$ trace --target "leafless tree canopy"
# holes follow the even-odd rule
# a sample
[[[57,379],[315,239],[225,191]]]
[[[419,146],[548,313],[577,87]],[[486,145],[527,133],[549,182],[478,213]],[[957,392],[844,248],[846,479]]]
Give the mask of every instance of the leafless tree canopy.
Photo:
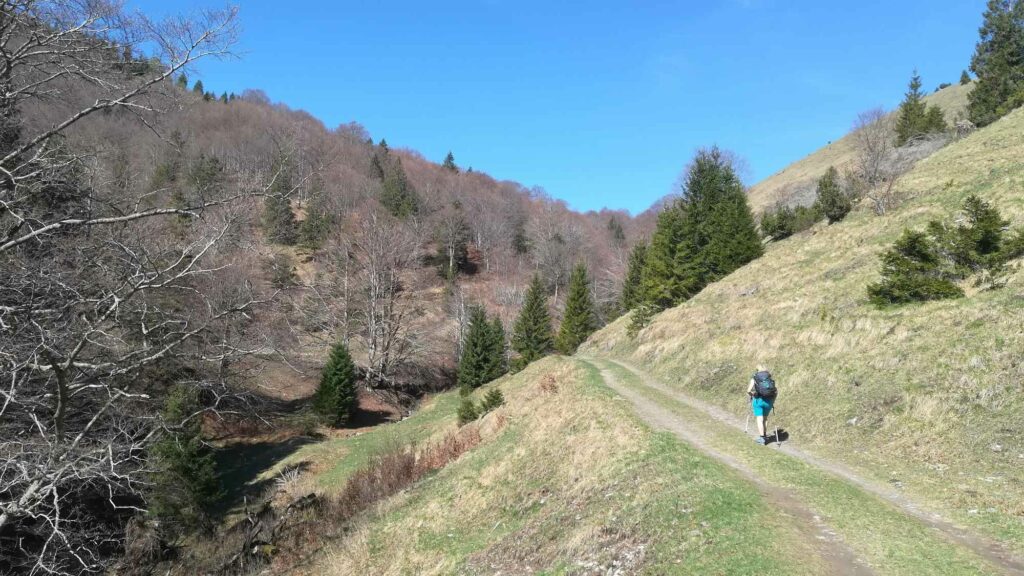
[[[155,131],[159,113],[176,105],[167,80],[199,58],[225,56],[235,36],[235,10],[213,11],[158,22],[126,12],[118,1],[15,0],[0,9],[0,336],[0,569],[50,574],[100,572],[123,538],[123,517],[145,507],[145,448],[160,428],[154,423],[153,388],[172,378],[213,390],[210,375],[241,351],[236,339],[259,296],[233,273],[228,251],[240,213],[231,200],[241,194],[231,185],[192,191],[186,203],[173,203],[164,190],[143,190],[125,173],[110,175],[96,169],[99,150],[78,146],[77,133],[103,110]],[[197,363],[213,366],[214,370],[194,372]]]

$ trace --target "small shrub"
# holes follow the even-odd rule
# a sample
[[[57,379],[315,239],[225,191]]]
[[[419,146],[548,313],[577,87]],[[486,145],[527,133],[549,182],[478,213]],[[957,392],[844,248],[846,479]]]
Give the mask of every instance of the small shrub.
[[[822,219],[823,215],[819,203],[809,206],[798,206],[794,208],[783,205],[778,205],[774,209],[766,211],[761,218],[761,229],[763,237],[778,241],[800,232],[807,230]]]
[[[481,403],[479,411],[481,416],[499,407],[504,404],[504,397],[499,388],[493,388],[486,393]]]
[[[883,268],[881,282],[870,285],[868,291],[871,301],[878,306],[961,297],[964,293],[952,280],[952,275],[944,265],[933,241],[923,232],[906,230],[901,238],[895,243],[894,247],[882,255]]]
[[[457,410],[457,415],[459,426],[462,426],[476,420],[480,415],[473,401],[468,396],[464,396],[461,400],[460,404]]]

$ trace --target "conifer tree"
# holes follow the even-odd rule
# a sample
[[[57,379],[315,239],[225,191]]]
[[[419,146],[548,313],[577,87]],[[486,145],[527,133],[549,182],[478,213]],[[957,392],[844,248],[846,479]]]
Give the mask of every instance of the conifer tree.
[[[468,325],[462,348],[462,352],[459,362],[457,377],[460,388],[465,394],[494,379],[497,370],[496,366],[501,360],[497,358],[500,353],[497,349],[495,336],[492,329],[492,325],[488,320],[483,306],[472,306],[469,311]]]
[[[828,220],[830,224],[841,221],[852,210],[852,203],[850,199],[841,188],[838,171],[834,167],[830,167],[818,182],[817,189],[817,202],[821,211]]]
[[[664,209],[658,216],[657,226],[645,254],[645,263],[641,274],[640,289],[640,303],[657,311],[665,309],[684,299],[685,293],[681,285],[681,278],[678,272],[678,262],[682,260],[681,252],[684,241],[684,217],[685,206],[682,199]]]
[[[923,232],[905,230],[900,239],[895,243],[894,247],[882,255],[882,281],[868,286],[868,293],[871,301],[878,306],[923,301],[963,297],[963,291],[952,281],[932,240]]]
[[[443,167],[447,169],[452,172],[457,172],[459,171],[458,167],[455,162],[453,154],[451,151],[449,151],[443,162]]]
[[[489,364],[487,370],[487,382],[492,381],[506,374],[508,370],[506,334],[503,324],[499,316],[495,315],[491,322],[489,334],[490,338]]]
[[[404,219],[419,212],[420,206],[419,196],[407,178],[399,158],[389,154],[386,142],[382,140],[378,151],[373,158],[373,164],[382,182],[379,200],[382,206],[391,214],[397,218]]]
[[[227,92],[223,92],[220,98],[221,103],[227,104],[229,100],[228,101],[228,96]]]
[[[959,83],[961,84],[959,85],[967,85],[971,83],[971,78],[967,71],[963,70],[961,75]]]
[[[522,310],[514,325],[512,341],[512,349],[519,354],[515,365],[517,369],[521,369],[530,363],[543,357],[551,352],[553,344],[553,335],[550,315],[547,308],[546,297],[543,283],[539,275],[535,275],[527,292]]]
[[[205,95],[205,90],[203,84],[201,80],[197,80],[193,87],[193,92],[200,95]]]
[[[896,147],[902,146],[915,137],[920,135],[925,122],[926,107],[921,90],[922,83],[919,75],[915,69],[910,82],[908,90],[898,110],[898,117],[896,125]]]
[[[282,155],[277,161],[274,171],[273,181],[264,200],[263,226],[270,241],[278,244],[289,245],[295,244],[298,238],[296,221],[292,211],[289,197],[293,188],[290,164],[286,156]]]
[[[179,88],[187,90],[188,86],[188,77],[183,73],[177,78],[177,84]]]
[[[626,274],[623,283],[621,299],[621,305],[623,310],[632,310],[641,303],[640,284],[646,255],[647,245],[644,243],[638,243],[633,249],[630,254]]]
[[[571,274],[565,311],[556,340],[556,347],[562,354],[570,355],[597,329],[597,320],[591,295],[587,270],[584,264],[580,263],[574,269]]]
[[[612,216],[608,222],[608,229],[614,244],[617,247],[621,247],[625,245],[626,237],[623,228],[621,224],[616,217]]]
[[[210,520],[208,512],[214,505],[222,493],[212,449],[202,439],[199,419],[196,415],[201,408],[194,390],[184,386],[175,386],[169,391],[161,418],[165,427],[165,433],[151,448],[149,466],[152,470],[149,506],[149,513],[171,528],[170,532],[182,532],[202,527],[208,524]]]
[[[322,372],[321,379],[313,399],[313,408],[315,412],[324,418],[326,422],[332,426],[343,426],[349,422],[357,407],[356,369],[346,346],[342,343],[338,343],[333,347],[329,359]]]
[[[970,67],[976,79],[974,88],[969,95],[969,119],[978,126],[986,126],[1024,103],[1024,0],[989,0],[979,32],[980,37]]]
[[[479,417],[479,413],[471,398],[466,395],[464,395],[457,410],[458,425],[462,426],[477,419]]]

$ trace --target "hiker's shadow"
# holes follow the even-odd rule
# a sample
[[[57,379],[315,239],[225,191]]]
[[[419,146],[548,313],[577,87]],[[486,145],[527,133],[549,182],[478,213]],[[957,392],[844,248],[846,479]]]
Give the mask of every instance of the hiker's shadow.
[[[777,430],[777,434],[769,438],[769,443],[780,443],[788,441],[790,437],[789,433],[784,429],[780,428]]]

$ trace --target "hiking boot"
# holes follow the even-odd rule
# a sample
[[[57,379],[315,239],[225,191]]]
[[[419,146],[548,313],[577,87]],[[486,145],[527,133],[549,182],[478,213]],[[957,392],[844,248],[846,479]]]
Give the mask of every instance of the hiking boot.
[[[758,436],[756,439],[756,443],[760,445],[766,445],[767,441],[766,437],[762,436]]]

